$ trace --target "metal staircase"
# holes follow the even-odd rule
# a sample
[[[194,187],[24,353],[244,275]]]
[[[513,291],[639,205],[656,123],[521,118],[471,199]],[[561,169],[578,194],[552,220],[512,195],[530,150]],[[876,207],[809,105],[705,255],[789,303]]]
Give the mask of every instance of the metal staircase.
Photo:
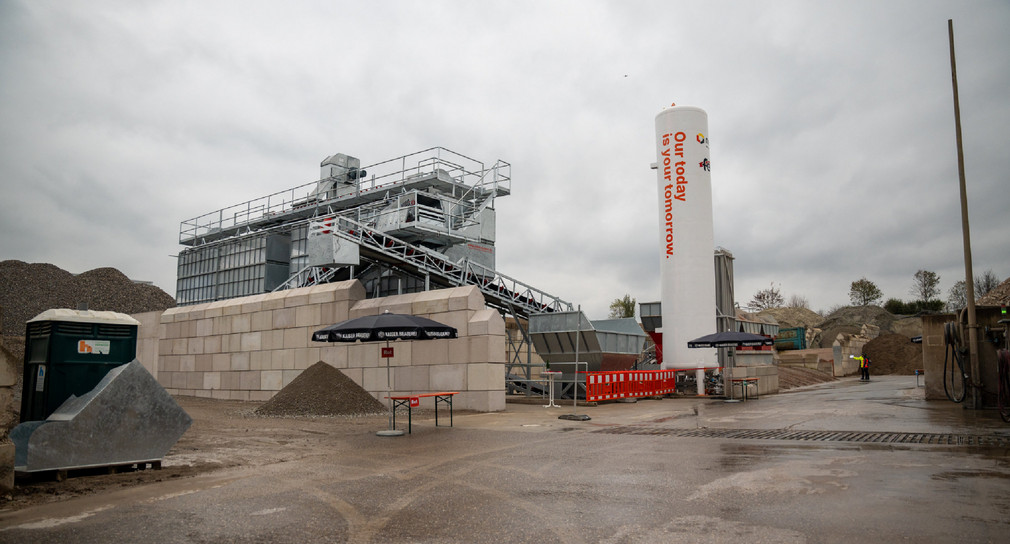
[[[330,234],[358,244],[362,259],[395,267],[409,274],[425,278],[426,283],[448,287],[475,285],[483,293],[488,304],[506,313],[526,320],[531,314],[572,310],[572,304],[496,271],[466,259],[455,262],[440,253],[404,241],[391,235],[369,227],[347,217],[337,215],[310,221],[309,231],[325,231]],[[305,267],[278,289],[310,285],[327,282],[337,274],[337,268]]]

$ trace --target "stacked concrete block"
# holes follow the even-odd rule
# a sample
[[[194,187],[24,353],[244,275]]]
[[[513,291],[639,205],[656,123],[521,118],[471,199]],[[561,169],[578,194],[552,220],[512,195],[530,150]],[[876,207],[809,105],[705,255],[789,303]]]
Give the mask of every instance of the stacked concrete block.
[[[833,343],[833,376],[840,377],[856,374],[859,370],[858,362],[851,357],[862,355],[864,346],[871,340],[864,336],[839,333]]]
[[[297,377],[302,370],[321,360],[337,368],[382,401],[389,392],[404,395],[448,390],[461,392],[454,401],[454,407],[484,411],[504,410],[504,368],[506,348],[504,322],[496,311],[487,309],[478,288],[470,286],[366,300],[363,285],[355,280],[168,309],[161,316],[157,343],[158,363],[156,378],[170,393],[233,400],[267,400]],[[391,343],[395,355],[387,361],[381,357],[382,343],[319,343],[311,341],[313,331],[347,319],[388,312],[420,315],[452,326],[458,329],[459,338]]]
[[[757,389],[759,395],[773,394],[779,392],[779,382],[778,367],[773,365],[755,365],[753,366],[739,366],[728,369],[730,373],[730,377],[734,379],[745,378],[758,378]],[[738,388],[734,394],[738,396],[741,394]]]
[[[137,314],[132,316],[141,323],[138,331],[138,335],[136,357],[151,375],[157,378],[159,355],[159,342],[161,330],[160,319],[162,312],[156,311]]]

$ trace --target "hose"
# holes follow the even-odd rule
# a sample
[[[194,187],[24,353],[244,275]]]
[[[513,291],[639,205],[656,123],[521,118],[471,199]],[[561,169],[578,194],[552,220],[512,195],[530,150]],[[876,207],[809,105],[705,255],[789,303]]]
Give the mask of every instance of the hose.
[[[963,345],[961,329],[957,322],[946,322],[944,326],[945,357],[944,362],[943,381],[945,394],[950,401],[960,403],[965,400],[968,380],[968,376],[965,371],[964,358],[965,347]],[[948,372],[948,365],[951,359],[951,353],[960,373],[961,380],[960,395],[955,390],[955,370],[952,364]]]

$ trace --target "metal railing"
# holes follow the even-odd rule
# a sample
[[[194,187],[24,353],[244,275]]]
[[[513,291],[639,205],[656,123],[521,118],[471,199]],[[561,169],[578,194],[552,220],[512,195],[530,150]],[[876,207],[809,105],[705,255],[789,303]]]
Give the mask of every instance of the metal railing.
[[[349,201],[363,195],[381,194],[401,187],[419,176],[444,172],[455,182],[465,187],[461,199],[480,194],[481,198],[510,193],[510,164],[500,160],[487,169],[482,162],[441,147],[434,147],[425,150],[362,167],[368,174],[368,179],[357,179],[355,191],[331,198],[318,195],[319,183],[331,178],[309,182],[292,188],[215,211],[181,222],[179,240],[181,244],[194,245],[202,238],[219,232],[250,227],[255,223],[294,212],[306,212],[309,216],[332,212],[335,208],[340,208],[341,201]]]
[[[507,310],[517,316],[526,317],[534,313],[572,311],[572,304],[468,259],[453,261],[440,253],[408,243],[391,235],[341,216],[337,216],[322,222],[313,222],[309,229],[325,229],[340,237],[356,243],[361,247],[410,265],[422,273],[437,277],[451,285],[476,285],[484,295],[489,304]]]

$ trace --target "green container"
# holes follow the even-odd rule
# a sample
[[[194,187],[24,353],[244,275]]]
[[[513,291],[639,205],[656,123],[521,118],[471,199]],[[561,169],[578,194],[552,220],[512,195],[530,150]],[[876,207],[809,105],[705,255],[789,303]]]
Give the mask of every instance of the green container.
[[[44,312],[27,323],[22,397],[20,422],[44,420],[72,396],[81,396],[92,390],[112,368],[131,362],[136,356],[139,322],[128,315],[115,312],[57,309]]]
[[[805,327],[795,327],[791,328],[781,328],[778,333],[774,338],[774,346],[777,351],[791,350],[799,350],[806,349],[806,331]]]

